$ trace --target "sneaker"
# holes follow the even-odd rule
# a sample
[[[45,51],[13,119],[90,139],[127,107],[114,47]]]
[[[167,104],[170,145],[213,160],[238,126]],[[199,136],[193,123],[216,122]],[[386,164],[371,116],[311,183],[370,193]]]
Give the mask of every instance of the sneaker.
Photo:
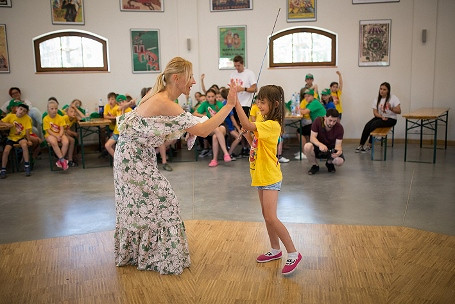
[[[238,156],[233,156],[236,154],[233,153],[231,154],[230,155],[231,161],[236,161]]]
[[[326,162],[326,164],[325,164],[328,170],[328,172],[333,173],[337,172],[336,171],[335,167],[333,163],[330,163]]]
[[[24,168],[25,174],[27,177],[31,176],[31,167],[29,166],[25,166]]]
[[[360,152],[362,153],[366,153],[370,151],[371,149],[371,147],[369,146],[364,147],[363,150],[362,148]]]
[[[62,162],[61,160],[62,169],[65,170],[66,170],[70,167],[68,167],[68,162],[65,158]]]
[[[56,165],[58,168],[62,168],[62,162],[59,160],[57,160]]]
[[[215,160],[213,160],[209,163],[209,167],[214,167],[218,166],[218,162]]]
[[[78,165],[76,162],[72,161],[68,161],[68,166],[71,167],[77,167]]]
[[[1,172],[0,170],[0,179],[4,179],[8,176],[6,176],[6,171],[2,170]]]
[[[361,145],[360,145],[355,149],[355,153],[359,153],[363,150],[363,146]]]
[[[199,155],[199,157],[203,158],[204,157],[208,155],[210,151],[209,149],[203,149]]]
[[[167,171],[173,171],[172,167],[167,163],[166,163],[164,164],[163,165],[163,169]]]
[[[299,152],[295,157],[296,160],[305,159],[307,159],[306,155],[302,152],[302,153]]]
[[[277,160],[281,163],[288,163],[290,160],[282,156]]]
[[[256,261],[260,263],[263,263],[268,262],[274,260],[281,259],[282,255],[282,252],[277,253],[279,254],[274,255],[273,256],[271,252],[267,252],[267,253],[261,255],[257,257]]]
[[[315,165],[314,164],[308,172],[309,175],[313,175],[317,173],[319,170],[319,166]]]
[[[225,154],[224,157],[224,162],[230,162],[232,160],[229,154]]]
[[[287,259],[286,263],[282,270],[282,274],[285,275],[289,275],[295,271],[298,265],[302,258],[301,254],[299,253],[297,259]]]

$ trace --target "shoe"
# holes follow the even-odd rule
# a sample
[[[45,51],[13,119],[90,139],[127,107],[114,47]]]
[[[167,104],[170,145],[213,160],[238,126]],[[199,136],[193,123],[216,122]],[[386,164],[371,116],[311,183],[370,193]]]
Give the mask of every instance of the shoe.
[[[233,153],[231,154],[230,155],[231,161],[235,161],[238,159],[236,157],[238,156],[233,156],[236,154]]]
[[[363,147],[364,146],[360,145],[355,149],[355,153],[360,153],[361,151],[362,149],[363,151]]]
[[[166,163],[164,164],[163,165],[163,169],[167,171],[173,171],[172,167],[167,163]]]
[[[229,154],[225,154],[224,157],[224,162],[230,162],[232,160]]]
[[[288,163],[290,160],[282,156],[277,160],[281,163]]]
[[[249,157],[250,153],[249,149],[245,148],[243,148],[241,153],[242,157]]]
[[[299,160],[302,159],[307,159],[306,155],[302,152],[302,153],[297,154],[295,157],[295,159]]]
[[[56,165],[58,168],[62,168],[62,162],[59,160],[57,160]]]
[[[289,275],[295,271],[298,265],[302,258],[301,254],[299,253],[297,259],[287,259],[286,263],[282,270],[282,274],[285,275]]]
[[[77,167],[78,165],[76,162],[72,161],[68,161],[68,166],[71,167]]]
[[[203,158],[204,157],[208,155],[210,151],[209,149],[203,149],[199,155],[199,157]]]
[[[0,179],[4,179],[8,176],[6,176],[6,171],[2,170],[1,172],[0,170]]]
[[[326,162],[326,164],[325,164],[328,170],[328,172],[333,173],[337,172],[336,171],[335,167],[333,163],[330,163]]]
[[[362,153],[366,153],[370,151],[371,149],[371,147],[369,146],[365,146],[367,147],[362,148],[360,152]]]
[[[218,162],[215,160],[213,160],[209,163],[209,167],[214,167],[218,166]]]
[[[319,170],[319,166],[315,165],[314,164],[308,172],[309,175],[313,175],[317,173]]]
[[[256,261],[260,263],[263,263],[268,262],[274,260],[280,259],[282,256],[282,252],[277,253],[279,254],[274,255],[273,256],[271,252],[267,252],[267,253],[261,255],[257,257]]]
[[[62,162],[61,160],[62,169],[65,170],[66,170],[70,167],[68,167],[68,162],[65,158]]]
[[[25,175],[26,176],[28,177],[31,176],[31,168],[30,166],[26,166],[24,167]]]

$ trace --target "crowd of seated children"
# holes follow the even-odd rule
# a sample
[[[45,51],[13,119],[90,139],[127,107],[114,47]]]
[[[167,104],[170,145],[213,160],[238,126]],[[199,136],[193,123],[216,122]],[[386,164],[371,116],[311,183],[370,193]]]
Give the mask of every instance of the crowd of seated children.
[[[32,128],[31,118],[27,114],[29,108],[28,104],[20,103],[15,107],[14,111],[8,114],[1,120],[0,124],[4,125],[10,128],[9,133],[2,157],[2,165],[0,173],[0,178],[2,179],[6,178],[6,170],[9,154],[13,148],[14,144],[19,144],[23,152],[25,176],[30,176],[31,174],[30,159],[28,147],[32,145],[30,138],[30,132]]]
[[[67,113],[67,109],[72,108],[74,109],[75,114],[77,121],[79,121],[90,115],[90,113],[86,113],[84,109],[82,107],[82,103],[79,99],[75,99],[69,104],[71,105],[66,105],[62,107],[62,111],[65,115]]]

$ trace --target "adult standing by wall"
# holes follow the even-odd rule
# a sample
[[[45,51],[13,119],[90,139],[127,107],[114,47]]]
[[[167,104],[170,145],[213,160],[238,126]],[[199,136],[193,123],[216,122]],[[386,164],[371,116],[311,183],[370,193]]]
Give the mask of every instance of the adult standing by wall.
[[[231,81],[231,92],[226,105],[215,115],[201,124],[199,118],[184,110],[174,101],[182,94],[189,95],[193,83],[192,64],[183,58],[175,57],[167,65],[164,71],[159,74],[154,87],[142,99],[138,106],[132,111],[119,117],[118,124],[120,134],[115,152],[114,163],[114,176],[116,211],[115,246],[114,245],[116,266],[135,265],[141,270],[153,270],[165,274],[180,274],[190,263],[188,246],[184,224],[180,217],[179,203],[169,182],[159,171],[157,165],[155,147],[162,145],[164,142],[179,138],[186,132],[198,136],[205,137],[221,124],[235,105],[238,88]]]

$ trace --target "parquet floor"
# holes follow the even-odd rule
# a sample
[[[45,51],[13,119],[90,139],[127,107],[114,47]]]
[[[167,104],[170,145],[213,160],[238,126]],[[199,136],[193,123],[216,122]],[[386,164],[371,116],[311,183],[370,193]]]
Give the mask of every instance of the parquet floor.
[[[303,258],[298,270],[289,278],[282,277],[280,271],[284,260],[260,264],[255,262],[256,256],[269,247],[264,223],[251,222],[213,221],[192,220],[186,222],[192,261],[192,266],[179,276],[163,275],[153,272],[139,271],[134,267],[115,267],[113,260],[113,231],[0,245],[0,303],[246,303],[449,303],[455,303],[455,237],[401,227],[304,224],[286,224]]]

